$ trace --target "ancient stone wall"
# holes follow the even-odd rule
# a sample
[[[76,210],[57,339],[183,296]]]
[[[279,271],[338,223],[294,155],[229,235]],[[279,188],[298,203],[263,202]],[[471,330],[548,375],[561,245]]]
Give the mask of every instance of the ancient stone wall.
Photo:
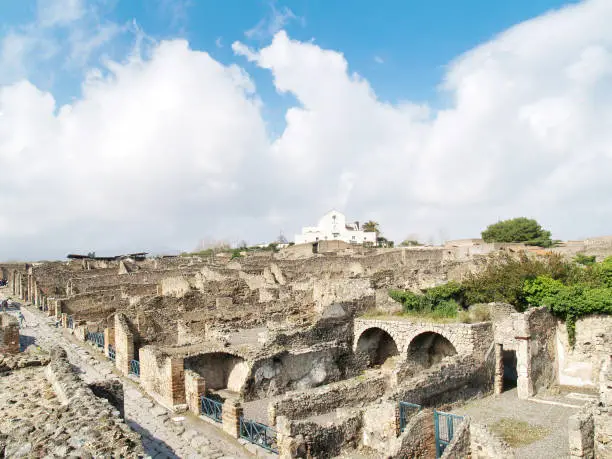
[[[464,417],[462,421],[456,429],[454,433],[451,441],[446,447],[440,459],[463,459],[470,456],[471,452],[470,427],[470,417]]]
[[[486,426],[470,422],[470,441],[471,459],[488,459],[492,458],[499,459],[514,459],[515,457],[513,450],[502,440],[492,434],[486,427]]]
[[[556,381],[556,327],[557,321],[546,307],[530,309],[524,314],[531,334],[530,356],[531,364],[531,370],[530,377],[533,385],[533,389],[536,393],[543,388],[548,387]]]
[[[385,401],[379,401],[366,406],[363,410],[363,425],[361,443],[365,446],[381,453],[387,453],[391,442],[395,441],[399,428],[396,410],[398,406],[397,402]]]
[[[63,405],[67,406],[71,413],[79,418],[76,423],[80,428],[79,433],[82,438],[80,444],[83,449],[82,454],[76,453],[76,457],[91,457],[87,450],[90,449],[101,455],[106,456],[116,455],[124,457],[134,457],[145,454],[140,441],[140,435],[134,432],[122,421],[120,413],[106,399],[96,397],[89,387],[75,374],[67,358],[66,352],[62,349],[56,348],[51,353],[52,359],[45,371],[46,376],[59,400]],[[97,413],[91,417],[90,412]]]
[[[286,422],[279,422],[279,426],[283,431],[278,433],[285,438],[285,442],[281,442],[281,446],[289,445],[294,442],[287,441],[287,437],[297,438],[301,442],[305,443],[305,448],[301,448],[304,454],[293,455],[288,451],[286,447],[279,451],[281,457],[324,458],[331,457],[339,454],[346,445],[354,445],[359,443],[362,424],[362,412],[356,411],[341,417],[323,425],[314,422],[306,421],[290,420]]]
[[[162,353],[152,346],[146,346],[140,349],[140,381],[143,388],[161,404],[171,409],[178,405],[186,404],[185,391],[184,364],[183,358],[175,356],[169,356]]]
[[[433,410],[422,410],[410,419],[399,439],[397,448],[395,447],[389,456],[395,459],[407,459],[430,458],[436,457],[434,429]]]
[[[577,413],[572,416],[568,419],[568,434],[569,452],[570,458],[593,458],[595,442],[594,435],[594,426],[593,407],[591,404],[587,404]]]
[[[128,375],[130,370],[130,362],[136,358],[135,353],[134,340],[134,336],[131,330],[128,322],[125,316],[120,313],[116,313],[114,319],[114,337],[115,359],[115,364],[118,370],[124,375]]]
[[[612,352],[612,316],[595,315],[581,318],[576,321],[576,340],[573,349],[569,344],[566,326],[564,322],[559,321],[556,330],[556,359],[558,363],[558,382],[562,385],[597,388],[599,381],[599,376],[602,365]]]
[[[0,313],[0,353],[5,354],[18,354],[20,351],[20,343],[19,339],[20,335],[19,330],[19,323],[15,317],[7,313]]]
[[[599,378],[599,391],[600,401],[594,409],[595,439],[595,453],[597,458],[607,458],[612,457],[612,355],[609,355],[602,366]]]
[[[373,401],[381,397],[387,388],[387,379],[385,375],[378,374],[366,375],[330,384],[318,388],[297,392],[289,392],[279,399],[272,402],[268,408],[268,414],[271,425],[275,424],[277,416],[285,416],[291,419],[302,419],[306,417],[330,412],[340,407],[360,404]]]
[[[74,315],[78,318],[90,321],[94,321],[104,319],[115,311],[123,309],[127,306],[128,302],[122,296],[121,288],[117,287],[115,288],[107,288],[103,290],[89,293],[77,294],[61,300],[62,311],[70,315]]]
[[[397,382],[397,386],[392,393],[389,398],[396,401],[404,401],[426,406],[438,406],[444,403],[450,403],[484,394],[491,390],[493,381],[494,361],[494,354],[492,351],[484,362],[479,362],[468,356],[461,356],[447,357],[437,364],[419,373],[412,378]]]

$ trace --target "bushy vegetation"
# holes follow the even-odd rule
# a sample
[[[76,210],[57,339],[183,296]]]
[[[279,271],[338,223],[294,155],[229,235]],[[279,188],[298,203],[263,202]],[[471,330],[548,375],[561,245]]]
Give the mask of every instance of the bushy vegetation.
[[[485,242],[525,243],[523,244],[544,247],[550,247],[555,244],[551,237],[551,232],[544,230],[535,220],[522,217],[498,222],[489,226],[480,234]]]
[[[607,258],[602,262],[587,265],[566,261],[559,255],[551,254],[545,257],[532,258],[525,255],[514,257],[508,255],[496,258],[490,262],[478,273],[471,275],[461,283],[452,282],[426,290],[423,294],[400,290],[392,290],[388,293],[392,298],[402,304],[404,314],[424,315],[433,318],[456,318],[463,322],[475,322],[488,319],[489,313],[486,303],[495,302],[511,303],[519,311],[523,311],[530,307],[545,306],[555,315],[565,320],[571,345],[575,340],[575,323],[578,318],[590,314],[612,314],[612,257]]]
[[[596,260],[596,256],[589,256],[582,254],[578,253],[574,259],[574,261],[578,264],[580,264],[585,266],[589,266],[594,264]]]

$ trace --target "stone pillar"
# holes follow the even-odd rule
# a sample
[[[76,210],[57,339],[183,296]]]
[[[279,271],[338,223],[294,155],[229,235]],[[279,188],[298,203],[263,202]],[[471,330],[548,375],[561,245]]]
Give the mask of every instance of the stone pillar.
[[[7,313],[0,313],[0,353],[7,354],[17,354],[20,352],[19,333],[19,325],[17,319],[13,316]]]
[[[201,410],[200,403],[200,397],[205,395],[206,391],[206,384],[204,378],[192,370],[185,370],[185,391],[186,403],[190,411],[199,416]]]
[[[61,313],[61,325],[63,328],[67,328],[68,326],[68,314],[66,313]]]
[[[593,415],[593,406],[587,405],[577,413],[572,416],[568,419],[568,438],[570,458],[583,458],[590,459],[595,457],[594,453],[595,449],[595,429]]]
[[[54,314],[57,320],[61,318],[62,310],[62,304],[61,300],[57,300],[56,303]]]
[[[517,346],[516,350],[518,379],[517,380],[517,390],[518,398],[522,399],[526,399],[534,395],[534,389],[531,374],[531,334],[529,329],[529,325],[524,314],[518,313],[512,314],[513,320],[513,326],[516,334]]]
[[[114,328],[110,327],[108,327],[104,329],[104,353],[108,358],[109,354],[109,345],[111,345],[115,348],[115,337]]]
[[[123,375],[129,375],[130,361],[134,359],[134,354],[135,352],[133,335],[129,329],[126,319],[120,314],[116,314],[115,317],[114,335],[115,349],[115,366]]]
[[[503,359],[503,345],[495,342],[495,365],[494,388],[494,394],[498,395],[503,392],[504,366]]]
[[[240,419],[243,415],[243,408],[238,400],[229,399],[223,404],[222,421],[223,430],[234,438],[240,438]]]
[[[180,357],[170,357],[170,394],[172,406],[183,405],[186,403],[185,385],[184,359]]]

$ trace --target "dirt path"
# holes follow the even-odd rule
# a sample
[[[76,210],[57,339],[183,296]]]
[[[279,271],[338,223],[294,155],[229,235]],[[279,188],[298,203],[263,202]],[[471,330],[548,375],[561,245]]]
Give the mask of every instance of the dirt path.
[[[66,349],[70,362],[78,368],[83,379],[87,382],[105,379],[121,379],[124,385],[126,422],[136,431],[142,435],[144,450],[154,458],[194,458],[215,459],[244,458],[253,456],[240,443],[217,428],[188,414],[184,415],[174,415],[141,392],[139,386],[130,380],[114,373],[114,366],[92,348],[88,350],[88,345],[76,341],[73,336],[62,329],[57,329],[52,325],[54,321],[33,307],[20,307],[25,319],[25,327],[20,330],[25,344],[35,344],[46,350],[54,346],[60,346]]]

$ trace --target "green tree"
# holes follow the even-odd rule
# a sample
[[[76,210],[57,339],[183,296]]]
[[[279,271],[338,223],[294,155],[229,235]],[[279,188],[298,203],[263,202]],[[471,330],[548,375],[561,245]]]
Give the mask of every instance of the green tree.
[[[380,234],[380,227],[379,223],[371,220],[369,220],[362,225],[363,231],[368,232],[376,232],[377,235]]]
[[[484,241],[489,242],[522,243],[529,245],[544,247],[550,247],[554,244],[551,238],[551,232],[543,229],[536,220],[530,219],[522,217],[502,221],[489,225],[481,234]]]
[[[417,240],[409,239],[405,239],[407,240],[402,241],[400,245],[401,246],[407,247],[414,246],[420,246],[424,245]]]

